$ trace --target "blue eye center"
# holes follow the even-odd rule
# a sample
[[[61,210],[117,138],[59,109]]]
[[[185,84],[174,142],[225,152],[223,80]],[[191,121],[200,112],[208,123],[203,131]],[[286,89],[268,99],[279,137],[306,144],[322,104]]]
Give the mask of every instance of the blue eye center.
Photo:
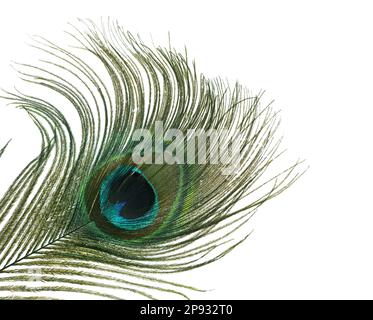
[[[134,166],[119,166],[106,177],[102,182],[99,192],[99,199],[101,214],[114,226],[123,230],[139,230],[147,227],[153,223],[159,211],[159,205],[157,193],[153,186],[140,169]]]

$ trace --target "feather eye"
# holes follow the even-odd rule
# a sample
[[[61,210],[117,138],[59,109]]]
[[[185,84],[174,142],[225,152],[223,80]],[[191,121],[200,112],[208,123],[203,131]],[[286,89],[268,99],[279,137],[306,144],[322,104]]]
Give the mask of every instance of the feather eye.
[[[248,233],[235,241],[235,230],[247,227],[247,222],[260,206],[286,189],[299,177],[298,162],[266,179],[267,170],[281,154],[276,134],[279,118],[269,105],[261,107],[262,93],[252,97],[248,90],[238,84],[231,86],[219,79],[210,80],[197,73],[194,63],[189,63],[187,56],[162,47],[150,47],[115,23],[110,23],[100,28],[90,22],[82,22],[81,27],[69,34],[78,45],[76,49],[67,50],[39,37],[34,46],[49,57],[41,61],[42,65],[20,65],[20,76],[32,88],[43,88],[43,93],[37,96],[9,92],[3,97],[28,114],[41,134],[41,153],[25,167],[0,201],[0,296],[21,298],[60,298],[64,292],[106,298],[125,298],[130,294],[152,298],[164,293],[184,297],[198,289],[164,279],[164,274],[190,270],[218,260],[247,238]],[[190,129],[220,130],[224,141],[241,139],[244,143],[239,146],[240,161],[233,175],[221,174],[229,163],[199,163],[200,152],[189,155],[185,150],[178,156],[190,160],[171,163],[136,163],[131,156],[137,147],[130,139],[139,128],[154,133],[160,120],[164,125],[164,130],[176,129],[183,133]],[[170,139],[161,149],[148,146],[143,150],[153,159],[185,142],[191,142],[194,137],[186,135],[180,140]],[[206,157],[211,160],[219,148],[229,149],[229,145],[219,145],[211,138]],[[78,128],[70,121],[67,108],[78,117]]]

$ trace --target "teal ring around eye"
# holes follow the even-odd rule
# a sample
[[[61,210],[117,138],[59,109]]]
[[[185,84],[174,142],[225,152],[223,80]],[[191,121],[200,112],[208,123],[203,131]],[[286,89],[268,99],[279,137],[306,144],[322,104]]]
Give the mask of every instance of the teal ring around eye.
[[[102,215],[114,226],[122,230],[127,230],[134,231],[143,229],[149,226],[154,222],[159,211],[159,206],[158,195],[152,184],[142,172],[141,170],[133,166],[120,166],[104,179],[99,190],[99,202]],[[113,204],[109,202],[109,198],[110,186],[114,178],[128,174],[130,171],[140,174],[151,187],[154,193],[155,199],[153,206],[142,216],[134,219],[128,219],[120,215],[121,210],[126,204],[125,202]]]

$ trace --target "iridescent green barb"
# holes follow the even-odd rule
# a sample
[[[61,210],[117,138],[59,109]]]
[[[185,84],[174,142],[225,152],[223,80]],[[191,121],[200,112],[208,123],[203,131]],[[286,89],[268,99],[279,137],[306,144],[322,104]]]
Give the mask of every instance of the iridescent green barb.
[[[261,108],[262,93],[252,97],[248,90],[237,84],[232,87],[219,79],[207,79],[196,71],[194,63],[189,62],[186,56],[162,47],[149,47],[140,39],[123,30],[116,22],[98,27],[90,22],[83,22],[70,35],[78,47],[67,50],[42,38],[37,38],[34,47],[50,58],[41,61],[39,65],[20,64],[20,76],[31,88],[42,88],[44,93],[38,96],[6,92],[5,100],[28,113],[41,135],[41,152],[21,172],[0,201],[0,296],[10,298],[55,298],[60,293],[71,292],[106,298],[125,298],[129,292],[150,299],[168,293],[186,298],[187,294],[198,289],[165,280],[161,274],[185,271],[205,265],[221,258],[247,238],[249,230],[237,240],[233,236],[236,230],[247,227],[247,222],[259,206],[288,188],[300,175],[296,170],[298,163],[268,178],[263,175],[281,154],[279,150],[280,142],[275,135],[279,120],[270,105]],[[176,128],[185,131],[192,128],[211,129],[229,129],[232,138],[238,138],[233,129],[238,129],[245,142],[241,150],[241,163],[235,175],[225,176],[220,170],[223,165],[204,164],[144,164],[135,169],[118,170],[117,168],[133,168],[129,155],[134,147],[130,137],[137,128],[147,128],[153,132],[156,121],[164,121],[165,129]],[[67,106],[72,106],[79,120],[79,130],[73,129]],[[134,186],[139,186],[144,190],[150,190],[148,194],[138,193]],[[142,209],[152,220],[140,219]],[[143,221],[134,226],[131,221],[136,218]],[[51,96],[61,98],[57,104]],[[132,199],[142,198],[140,205]],[[218,146],[212,145],[208,155]],[[29,285],[35,279],[43,280]]]
[[[0,149],[0,158],[2,156],[9,144],[11,140],[9,140],[4,146],[4,147]]]

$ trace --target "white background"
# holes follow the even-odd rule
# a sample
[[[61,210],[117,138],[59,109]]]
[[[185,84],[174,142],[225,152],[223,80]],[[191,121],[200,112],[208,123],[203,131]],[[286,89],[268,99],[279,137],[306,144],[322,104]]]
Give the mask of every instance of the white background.
[[[74,22],[76,17],[98,19],[102,16],[117,18],[128,30],[146,36],[151,33],[158,43],[166,45],[169,31],[174,46],[182,48],[185,43],[189,51],[189,56],[196,59],[198,69],[208,76],[221,76],[233,81],[237,80],[254,90],[265,89],[267,98],[275,100],[275,109],[281,109],[284,144],[292,157],[305,159],[310,167],[304,177],[285,193],[262,208],[253,221],[254,232],[249,240],[224,259],[204,268],[177,276],[184,281],[213,291],[203,294],[195,294],[192,298],[254,299],[325,298],[373,298],[373,243],[372,178],[373,64],[373,6],[371,1],[274,1],[191,1],[53,1],[2,1],[0,17],[0,86],[11,90],[16,77],[10,66],[11,60],[27,62],[32,58],[27,48],[28,35],[38,34],[57,41],[62,36],[68,22]],[[38,151],[38,136],[31,122],[23,112],[5,106],[5,101],[0,101],[0,145],[13,138],[8,152],[7,168],[0,171],[0,190],[4,191],[17,171]]]

